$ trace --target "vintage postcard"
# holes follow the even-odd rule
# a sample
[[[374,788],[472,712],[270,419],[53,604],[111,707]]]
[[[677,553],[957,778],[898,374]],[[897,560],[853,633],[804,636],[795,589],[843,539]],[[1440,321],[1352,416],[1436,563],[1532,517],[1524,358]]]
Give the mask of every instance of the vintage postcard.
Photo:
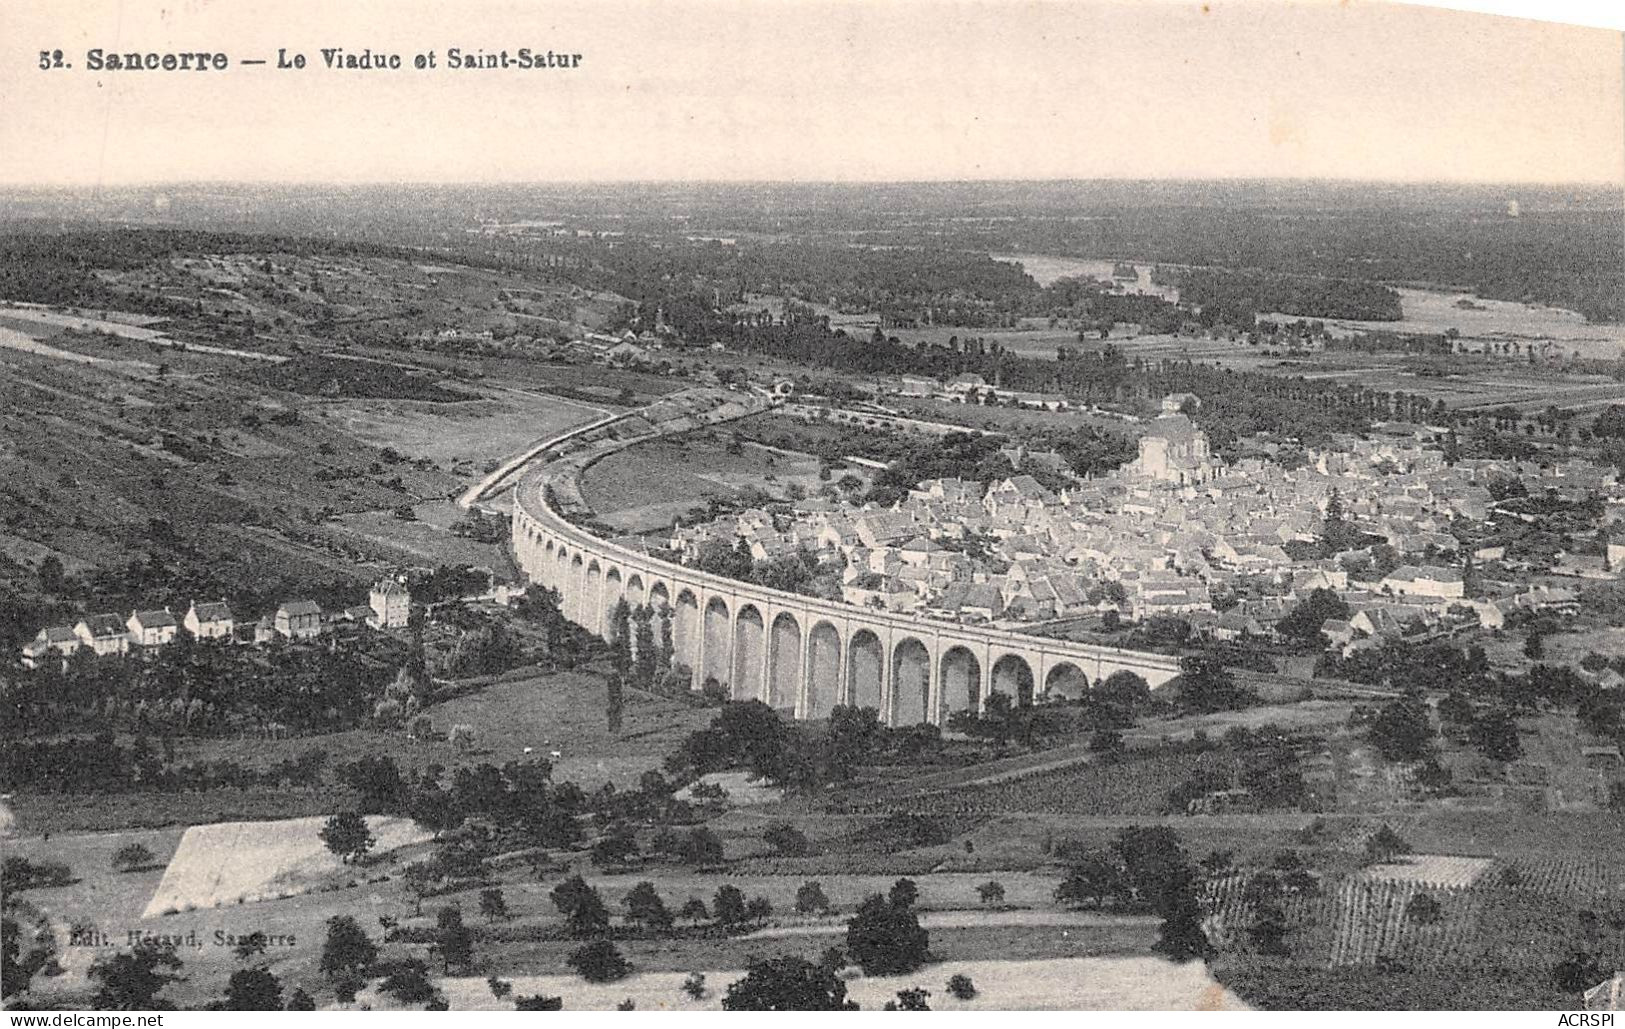
[[[247,0],[7,0],[0,17],[0,819],[4,1005],[16,1025],[163,1025],[65,1020],[68,1012],[332,1011],[1231,1011],[1540,1011],[1566,1025],[1609,1026],[1625,995],[1625,54],[1618,30],[1361,0],[784,0]]]

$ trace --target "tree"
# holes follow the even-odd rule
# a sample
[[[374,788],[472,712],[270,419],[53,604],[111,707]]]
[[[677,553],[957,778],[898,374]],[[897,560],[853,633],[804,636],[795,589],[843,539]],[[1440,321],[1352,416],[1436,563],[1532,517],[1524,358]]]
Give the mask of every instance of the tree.
[[[1468,730],[1468,738],[1482,756],[1491,761],[1505,763],[1517,760],[1523,754],[1517,721],[1511,712],[1504,708],[1497,708],[1477,718]]]
[[[806,854],[809,848],[809,842],[804,834],[788,823],[778,822],[768,826],[763,835],[764,841],[774,848],[777,853],[787,856],[800,856]]]
[[[1553,982],[1559,989],[1569,993],[1582,993],[1604,979],[1608,973],[1606,967],[1600,963],[1596,956],[1581,950],[1576,950],[1571,952],[1567,958],[1554,967],[1552,975]]]
[[[490,922],[508,919],[510,916],[502,890],[498,886],[482,889],[479,898],[480,913]]]
[[[567,930],[575,938],[584,938],[601,935],[609,929],[609,913],[597,891],[583,880],[578,874],[556,886],[549,896],[557,908],[565,917]]]
[[[267,935],[263,932],[257,931],[238,938],[233,950],[235,956],[238,960],[246,962],[254,958],[265,954],[267,946]]]
[[[1005,896],[1005,890],[1000,882],[990,880],[976,887],[980,902],[985,905],[1003,903]]]
[[[707,995],[706,981],[704,973],[693,972],[686,977],[681,988],[688,997],[696,1001],[703,1000]]]
[[[1081,905],[1086,900],[1091,900],[1097,909],[1103,907],[1106,898],[1116,894],[1122,889],[1124,878],[1122,870],[1110,855],[1097,851],[1085,855],[1069,867],[1067,877],[1054,889],[1054,897],[1057,902],[1073,906]]]
[[[172,948],[142,945],[108,958],[98,958],[88,971],[89,978],[98,984],[90,1006],[96,1010],[156,1010],[167,1006],[157,995],[178,978],[177,972],[182,964]]]
[[[422,915],[422,900],[432,891],[439,875],[434,867],[429,862],[419,861],[407,865],[402,871],[401,876],[406,889],[414,899],[414,915]]]
[[[748,921],[761,925],[767,921],[772,915],[772,905],[766,896],[758,895],[750,899],[746,906],[745,916]]]
[[[634,647],[632,671],[633,681],[644,689],[653,685],[661,664],[661,654],[658,647],[652,622],[652,610],[647,606],[640,606],[634,614],[634,624],[632,628]]]
[[[448,740],[460,754],[468,754],[473,750],[475,741],[475,734],[472,726],[465,723],[459,723],[452,726],[448,734]]]
[[[341,858],[341,863],[347,864],[362,857],[371,850],[375,843],[375,839],[363,817],[354,811],[332,815],[319,833],[328,850]]]
[[[1247,929],[1248,936],[1259,953],[1274,956],[1286,956],[1291,952],[1284,941],[1290,930],[1284,911],[1276,900],[1270,899],[1256,903],[1253,920]]]
[[[25,991],[31,986],[33,977],[46,967],[54,953],[54,941],[48,937],[43,941],[35,934],[24,952],[25,935],[23,924],[16,915],[18,911],[10,906],[15,901],[6,896],[6,909],[0,920],[0,976],[0,995],[9,998]]]
[[[1416,924],[1427,925],[1437,924],[1442,915],[1442,905],[1428,893],[1417,893],[1411,897],[1406,906],[1405,913],[1406,919]]]
[[[452,904],[441,908],[437,914],[437,922],[432,950],[440,956],[444,973],[449,974],[453,967],[466,970],[473,962],[472,935],[464,923],[460,908]]]
[[[713,899],[712,910],[717,921],[726,926],[742,924],[748,919],[746,898],[741,890],[730,884],[725,884],[718,889]]]
[[[624,691],[622,674],[618,672],[606,678],[606,720],[608,731],[613,735],[618,735],[622,728],[624,713]]]
[[[320,971],[332,980],[342,976],[360,974],[368,971],[377,959],[377,948],[352,916],[338,915],[327,919],[327,934],[319,964]]]
[[[1117,730],[1103,727],[1095,731],[1091,736],[1089,746],[1092,751],[1104,755],[1113,755],[1121,753],[1125,749],[1125,745],[1122,733]]]
[[[147,867],[153,864],[156,859],[152,851],[141,843],[132,842],[117,848],[111,860],[111,867],[116,871],[127,872]]]
[[[920,925],[911,904],[899,904],[876,893],[864,900],[848,923],[846,937],[846,948],[852,959],[868,974],[897,974],[913,971],[928,959],[928,932]]]
[[[826,1011],[857,1010],[857,1005],[847,999],[845,983],[829,967],[792,956],[782,956],[750,963],[745,977],[731,984],[722,999],[722,1009],[730,1011]]]
[[[1141,903],[1158,904],[1165,893],[1167,885],[1190,863],[1175,831],[1164,826],[1145,827],[1133,826],[1120,831],[1111,848],[1122,870],[1122,886],[1118,892],[1126,891]]]
[[[1159,928],[1159,938],[1153,949],[1173,961],[1182,963],[1197,958],[1206,958],[1212,954],[1213,948],[1201,926],[1203,912],[1196,894],[1194,874],[1187,863],[1175,867],[1165,881],[1158,902],[1158,908],[1163,920]]]
[[[680,856],[685,863],[703,867],[720,863],[724,856],[723,846],[719,837],[710,829],[702,826],[692,830],[684,839],[680,849]]]
[[[601,866],[614,866],[626,864],[642,856],[635,834],[629,826],[622,824],[614,827],[594,844],[591,853],[594,864]]]
[[[315,1000],[301,988],[296,988],[286,1004],[285,1010],[292,1011],[315,1011]]]
[[[424,1004],[434,999],[436,991],[429,977],[427,965],[420,959],[407,959],[392,964],[378,986],[378,993],[392,997],[402,1004]]]
[[[1339,492],[1333,489],[1323,516],[1321,539],[1322,556],[1328,557],[1333,554],[1359,547],[1362,534],[1358,528],[1347,521],[1343,504]]]
[[[511,982],[491,975],[487,980],[487,985],[494,998],[501,1000],[511,995],[513,987]]]
[[[895,907],[911,908],[917,903],[919,894],[917,884],[910,878],[901,878],[896,880],[888,892],[888,901]]]
[[[829,912],[830,904],[818,881],[806,881],[798,888],[795,900],[795,909],[798,914],[823,914]]]
[[[1315,588],[1309,595],[1277,622],[1276,629],[1280,634],[1311,642],[1319,635],[1325,622],[1329,620],[1345,620],[1350,617],[1351,609],[1335,592],[1324,588]]]
[[[611,642],[611,658],[616,677],[624,679],[630,673],[632,662],[630,624],[631,609],[626,600],[622,598],[617,600],[610,613],[609,637]]]
[[[1471,726],[1476,717],[1476,710],[1470,698],[1461,690],[1452,690],[1437,704],[1437,711],[1442,722],[1448,726],[1464,729]]]
[[[955,1000],[968,1001],[975,998],[978,992],[971,978],[963,974],[955,974],[947,980],[946,990]]]
[[[562,1010],[562,997],[538,995],[522,996],[515,998],[515,1011],[557,1011]]]
[[[1386,704],[1371,721],[1367,729],[1367,738],[1385,758],[1391,761],[1420,761],[1431,751],[1434,734],[1427,705],[1420,693],[1413,690]]]
[[[631,966],[608,939],[599,939],[588,943],[571,953],[566,963],[589,982],[611,982],[623,978],[631,972]]]
[[[643,881],[636,884],[628,893],[623,902],[627,910],[627,920],[647,928],[665,930],[672,926],[674,919],[652,883],[648,881]]]
[[[927,1001],[931,992],[920,987],[911,987],[897,992],[896,1000],[887,1003],[884,1009],[890,1011],[930,1011]]]
[[[1188,713],[1212,713],[1244,707],[1256,700],[1251,691],[1239,685],[1220,659],[1207,653],[1182,657],[1178,701],[1180,708]]]
[[[225,1006],[227,1010],[242,1011],[282,1011],[281,985],[275,976],[264,968],[245,968],[235,970],[230,977],[226,991]]]
[[[1371,863],[1383,863],[1391,861],[1396,857],[1412,852],[1410,845],[1397,834],[1390,826],[1385,823],[1365,841],[1365,859]]]

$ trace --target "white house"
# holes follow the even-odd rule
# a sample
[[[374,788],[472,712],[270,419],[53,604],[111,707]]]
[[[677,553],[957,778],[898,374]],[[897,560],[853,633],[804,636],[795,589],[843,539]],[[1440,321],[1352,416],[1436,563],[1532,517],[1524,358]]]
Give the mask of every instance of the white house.
[[[315,638],[321,634],[322,611],[319,605],[310,600],[296,600],[285,602],[279,606],[274,615],[274,624],[276,632],[285,638],[304,639]]]
[[[410,615],[410,593],[403,584],[393,579],[385,579],[374,585],[369,594],[369,605],[372,612],[367,621],[373,628],[401,628],[407,626]]]
[[[25,667],[36,668],[47,654],[55,650],[64,660],[76,652],[83,643],[72,627],[61,626],[42,629],[35,638],[22,648],[22,661]]]
[[[115,614],[88,615],[75,625],[74,632],[98,656],[127,653],[130,645],[130,633],[125,621]]]
[[[133,644],[144,647],[161,646],[173,641],[179,629],[179,624],[168,608],[145,611],[134,611],[125,624]]]
[[[1382,580],[1382,586],[1391,593],[1447,599],[1458,599],[1465,596],[1465,587],[1460,569],[1431,566],[1419,566],[1405,565],[1396,569]]]
[[[231,639],[235,626],[233,614],[225,601],[199,603],[195,599],[182,619],[183,627],[194,637],[200,639]]]

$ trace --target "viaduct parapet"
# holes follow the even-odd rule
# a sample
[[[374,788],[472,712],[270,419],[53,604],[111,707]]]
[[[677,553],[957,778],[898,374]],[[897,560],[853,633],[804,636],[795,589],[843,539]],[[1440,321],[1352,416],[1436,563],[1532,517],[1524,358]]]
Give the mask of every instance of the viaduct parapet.
[[[567,619],[606,639],[613,630],[611,614],[619,601],[651,608],[657,639],[670,626],[674,662],[690,669],[694,689],[714,678],[736,699],[758,699],[798,719],[824,719],[837,704],[876,708],[888,725],[943,724],[953,711],[979,710],[993,690],[1026,704],[1045,689],[1074,696],[1121,669],[1139,674],[1155,689],[1179,674],[1178,658],[881,611],[770,589],[716,576],[598,537],[567,517],[588,513],[579,493],[579,475],[593,461],[642,441],[758,413],[766,402],[720,392],[679,395],[641,410],[572,430],[534,449],[533,466],[513,487],[512,542],[515,559],[530,581],[558,590]]]

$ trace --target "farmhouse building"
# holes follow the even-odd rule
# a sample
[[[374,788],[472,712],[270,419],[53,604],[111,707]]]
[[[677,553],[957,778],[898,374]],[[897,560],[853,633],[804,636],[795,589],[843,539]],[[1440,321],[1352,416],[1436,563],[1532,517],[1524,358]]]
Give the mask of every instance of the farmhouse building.
[[[274,615],[274,626],[277,633],[286,638],[295,639],[310,639],[319,636],[321,632],[321,608],[314,601],[304,600],[286,601],[279,606]]]
[[[235,628],[234,616],[225,601],[199,603],[195,599],[183,617],[183,626],[197,639],[231,639]]]
[[[128,653],[130,637],[126,622],[115,614],[88,615],[75,625],[74,632],[97,656]]]
[[[1405,565],[1395,570],[1382,580],[1382,586],[1391,593],[1449,599],[1463,598],[1465,592],[1462,574],[1458,569],[1433,566],[1417,566]]]
[[[45,657],[53,651],[59,654],[62,659],[66,659],[76,652],[83,643],[72,627],[61,626],[42,629],[35,638],[22,648],[22,661],[25,667],[36,668]]]
[[[179,624],[167,607],[160,609],[134,612],[126,622],[126,626],[133,644],[143,647],[150,647],[166,645],[174,640],[179,628]]]
[[[407,625],[410,615],[410,596],[406,586],[393,579],[385,579],[373,586],[369,594],[369,604],[372,614],[366,621],[374,628],[401,628]]]

